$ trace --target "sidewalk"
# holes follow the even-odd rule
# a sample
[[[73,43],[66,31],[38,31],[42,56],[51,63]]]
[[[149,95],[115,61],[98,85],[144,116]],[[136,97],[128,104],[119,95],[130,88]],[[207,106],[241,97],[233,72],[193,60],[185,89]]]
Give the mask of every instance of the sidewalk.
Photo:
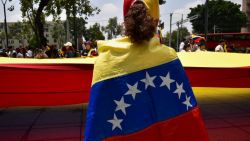
[[[77,105],[77,106],[49,108],[26,108],[4,109],[0,109],[0,141],[82,141],[84,122],[85,122],[86,106],[81,105]],[[199,103],[200,104],[205,122],[211,141],[250,141],[250,94],[241,95],[237,94],[231,95],[198,95],[196,96]]]

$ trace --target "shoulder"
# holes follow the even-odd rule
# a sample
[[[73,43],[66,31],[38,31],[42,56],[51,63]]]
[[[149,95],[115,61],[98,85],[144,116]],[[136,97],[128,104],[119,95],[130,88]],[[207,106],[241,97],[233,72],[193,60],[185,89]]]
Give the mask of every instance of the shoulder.
[[[132,44],[128,38],[121,38],[116,40],[104,41],[98,42],[99,55],[95,63],[94,70],[93,83],[99,81],[119,76],[126,74],[131,73],[145,69],[160,65],[171,61],[177,59],[177,55],[175,51],[171,48],[160,44],[158,39],[154,38],[148,42],[140,44]]]

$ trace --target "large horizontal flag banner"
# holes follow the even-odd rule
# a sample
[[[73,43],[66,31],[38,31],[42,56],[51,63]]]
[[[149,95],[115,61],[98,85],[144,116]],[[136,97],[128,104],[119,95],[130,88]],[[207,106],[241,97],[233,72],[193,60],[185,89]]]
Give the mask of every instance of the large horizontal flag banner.
[[[85,131],[85,141],[98,141],[102,140],[109,141],[158,141],[162,140],[167,141],[179,141],[183,140],[190,141],[204,141],[208,140],[204,125],[200,115],[199,108],[184,70],[179,60],[177,58],[176,60],[154,67],[129,74],[104,80],[93,84],[91,91],[91,97],[89,106]]]
[[[97,58],[56,59],[32,59],[10,58],[0,58],[0,71],[1,75],[0,80],[0,108],[23,106],[48,106],[67,105],[84,103],[88,103],[89,99],[93,70],[93,65],[96,59]],[[221,94],[234,93],[250,93],[250,54],[223,53],[205,52],[201,52],[199,53],[177,53],[184,67],[193,88],[197,92],[194,94],[202,93],[207,94],[216,92]]]
[[[14,107],[19,106],[50,106],[67,105],[87,103],[89,99],[90,90],[93,71],[93,65],[87,64],[0,64],[0,75],[1,73],[0,82],[0,108]]]

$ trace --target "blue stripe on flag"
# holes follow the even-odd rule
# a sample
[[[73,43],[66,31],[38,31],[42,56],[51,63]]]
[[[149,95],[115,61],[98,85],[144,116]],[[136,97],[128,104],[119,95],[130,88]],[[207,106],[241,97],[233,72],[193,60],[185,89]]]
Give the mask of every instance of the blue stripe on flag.
[[[86,127],[85,130],[85,140],[95,141],[116,135],[123,135],[135,132],[144,129],[152,124],[170,119],[193,109],[197,104],[189,82],[180,61],[178,59],[171,62],[155,67],[119,77],[99,82],[93,85],[91,91],[91,96],[88,110]]]

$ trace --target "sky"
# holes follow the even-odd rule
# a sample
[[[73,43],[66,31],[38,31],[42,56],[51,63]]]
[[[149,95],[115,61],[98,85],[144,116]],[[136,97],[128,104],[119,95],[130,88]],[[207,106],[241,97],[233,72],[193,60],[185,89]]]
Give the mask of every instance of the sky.
[[[186,19],[187,15],[190,11],[190,8],[195,7],[199,4],[204,4],[206,0],[167,0],[166,4],[162,5],[160,9],[161,20],[165,23],[165,27],[164,32],[165,33],[169,31],[170,23],[170,13],[173,13],[173,19],[172,23],[174,24],[172,27],[174,29],[178,28],[174,23],[181,20],[182,14],[184,19]],[[123,0],[90,0],[92,5],[98,7],[101,9],[101,13],[92,17],[89,18],[88,22],[88,26],[90,26],[97,22],[98,23],[99,23],[103,26],[107,25],[108,21],[108,19],[114,17],[118,17],[119,24],[123,22]],[[10,22],[22,21],[22,16],[20,11],[20,7],[19,0],[12,0],[12,1],[8,3],[6,7],[10,7],[10,5],[14,5],[15,9],[15,10],[11,12],[7,11],[7,21]],[[4,22],[4,16],[3,7],[1,3],[0,8],[0,22]],[[188,22],[183,24],[183,26],[187,27],[190,32],[192,32],[192,27],[191,23]],[[230,1],[234,3],[242,4],[242,0],[228,0],[226,1]],[[65,14],[62,14],[61,17],[62,20],[65,20],[66,18]],[[51,20],[52,18],[50,17],[46,20]]]

